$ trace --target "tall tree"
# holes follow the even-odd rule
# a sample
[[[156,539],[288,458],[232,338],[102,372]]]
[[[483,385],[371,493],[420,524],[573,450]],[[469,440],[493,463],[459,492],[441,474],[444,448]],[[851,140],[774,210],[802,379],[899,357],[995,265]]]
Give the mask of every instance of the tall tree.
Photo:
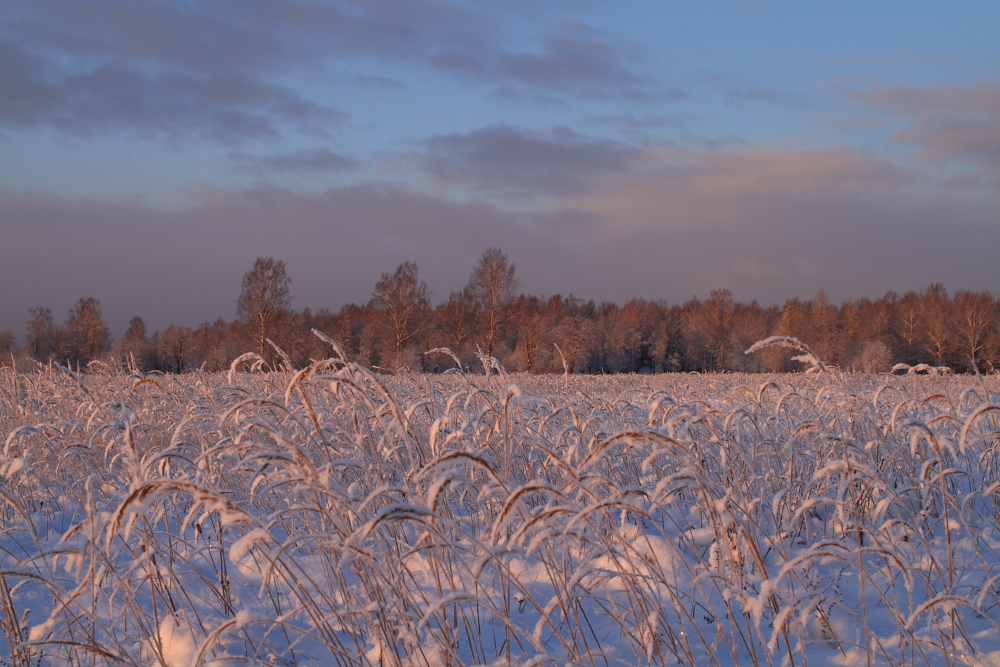
[[[147,337],[147,327],[142,317],[140,316],[135,316],[130,319],[124,338],[136,342],[144,342]]]
[[[130,319],[126,333],[117,341],[112,349],[112,357],[126,368],[130,370],[143,370],[146,366],[146,357],[149,350],[149,342],[147,336],[147,327],[142,317],[135,316]]]
[[[737,303],[735,307],[733,336],[735,344],[736,353],[729,362],[731,367],[746,372],[758,372],[776,367],[779,357],[774,354],[774,350],[763,350],[764,354],[746,355],[742,353],[756,342],[767,337],[773,327],[770,315],[776,316],[777,308],[770,312],[764,309],[755,300],[748,304]]]
[[[953,345],[953,339],[951,325],[953,305],[944,286],[940,283],[933,283],[923,291],[920,301],[920,315],[921,331],[924,347],[933,364],[941,365],[946,363],[946,358],[949,354]]]
[[[813,300],[808,306],[807,316],[808,328],[808,345],[825,361],[834,361],[836,357],[835,350],[837,309],[831,304],[825,290],[820,289]]]
[[[51,310],[47,307],[40,306],[29,310],[31,317],[27,323],[26,330],[26,340],[27,352],[35,361],[45,362],[50,360],[55,351],[55,347],[57,336],[56,327]]]
[[[564,298],[557,294],[548,301],[546,319],[547,337],[553,344],[558,345],[558,351],[553,349],[555,356],[551,357],[550,371],[564,371],[563,360],[569,373],[582,372],[592,372],[598,369],[588,363],[596,356],[598,345],[595,324],[597,317],[597,310],[594,302],[586,302],[571,294]]]
[[[438,312],[442,327],[446,333],[447,345],[457,354],[461,354],[463,345],[467,342],[470,335],[471,323],[471,300],[467,287],[461,291],[451,291],[447,302],[438,308]]]
[[[0,331],[0,366],[14,365],[14,355],[18,350],[15,335],[9,330]]]
[[[221,317],[212,323],[204,323],[193,333],[203,353],[203,361],[207,371],[216,372],[229,368],[232,360],[246,351],[238,323],[228,322]]]
[[[488,248],[480,258],[471,275],[466,289],[474,309],[479,330],[479,335],[487,355],[494,355],[501,330],[510,318],[519,283],[515,276],[515,264],[508,261],[507,255],[500,248]]]
[[[907,291],[899,301],[898,306],[898,315],[896,333],[902,345],[903,361],[909,364],[916,364],[920,334],[920,297],[915,291]]]
[[[518,300],[513,321],[513,325],[516,331],[517,342],[514,361],[517,369],[529,372],[537,369],[536,361],[541,344],[544,328],[542,314],[542,303],[538,297],[521,295]]]
[[[375,314],[377,326],[393,347],[393,364],[398,366],[404,345],[426,327],[430,311],[429,292],[426,282],[419,280],[417,264],[408,261],[399,265],[395,272],[382,274],[380,279],[376,284],[369,306]]]
[[[711,292],[709,300],[701,302],[696,299],[685,305],[684,331],[689,343],[690,352],[692,356],[701,358],[703,368],[721,371],[727,368],[729,352],[735,341],[735,302],[729,289],[718,289]]]
[[[968,365],[971,371],[973,364],[980,366],[990,355],[984,353],[991,342],[991,334],[996,328],[995,301],[989,291],[976,292],[968,291],[959,291],[954,294],[954,323],[960,355],[960,361]]]
[[[172,325],[166,329],[158,339],[156,347],[156,351],[159,370],[172,373],[182,373],[188,368],[191,361],[193,339],[191,330],[187,327],[177,327]]]
[[[258,353],[261,357],[268,358],[265,354],[266,339],[272,334],[272,328],[279,314],[290,307],[293,298],[290,292],[291,280],[287,273],[285,262],[269,257],[257,257],[253,266],[243,277],[240,295],[237,300],[237,318],[250,328]]]
[[[82,297],[70,311],[66,324],[67,333],[69,337],[72,354],[77,360],[85,363],[96,358],[109,350],[111,341],[109,330],[104,321],[99,300],[93,297]]]
[[[734,341],[735,327],[735,303],[731,291],[727,289],[717,289],[712,291],[703,311],[707,336],[716,369],[721,371],[728,368],[728,354]]]
[[[600,322],[604,338],[604,360],[611,372],[636,372],[656,368],[664,347],[662,339],[663,312],[656,304],[640,299],[631,299],[619,308],[616,304],[602,304],[602,314]]]
[[[806,306],[796,298],[785,301],[775,322],[773,334],[798,338],[808,345],[808,318]],[[782,372],[796,371],[801,369],[801,364],[791,361],[792,354],[780,348],[763,351],[768,355],[767,362],[770,368]]]

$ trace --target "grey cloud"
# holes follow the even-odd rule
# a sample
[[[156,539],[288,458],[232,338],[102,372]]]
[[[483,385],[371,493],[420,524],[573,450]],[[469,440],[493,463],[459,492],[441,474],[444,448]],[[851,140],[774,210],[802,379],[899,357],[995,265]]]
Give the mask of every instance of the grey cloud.
[[[529,104],[541,108],[545,108],[565,110],[572,107],[571,101],[561,95],[551,94],[543,92],[527,90],[519,86],[504,84],[495,89],[489,95],[489,99],[498,100],[520,104]]]
[[[100,0],[84,5],[56,0],[44,3],[15,0],[16,8],[0,16],[0,78],[5,94],[0,102],[0,123],[20,127],[58,127],[67,131],[87,134],[124,128],[163,134],[174,140],[184,137],[186,127],[197,139],[233,140],[281,135],[286,124],[299,131],[318,133],[346,118],[343,113],[305,98],[295,90],[272,83],[278,76],[307,69],[322,69],[325,59],[353,48],[347,43],[372,30],[358,29],[358,22],[389,24],[389,19],[363,18],[366,13],[337,3],[275,5],[267,2],[131,3],[118,0]],[[421,10],[415,1],[393,19],[402,27]],[[441,12],[428,11],[428,19],[441,18]],[[384,14],[392,9],[380,3],[378,11]]]
[[[0,89],[3,93],[0,97],[0,118],[4,123],[22,126],[33,124],[37,108],[53,108],[58,98],[58,91],[44,80],[44,66],[38,59],[31,56],[16,45],[0,39]]]
[[[644,114],[640,116],[633,114],[610,114],[585,117],[585,121],[600,125],[608,125],[636,130],[667,127],[672,128],[682,127],[687,123],[694,119],[693,114],[666,114]]]
[[[494,88],[509,87],[533,95],[646,96],[647,100],[677,98],[676,89],[660,94],[631,67],[637,56],[613,37],[567,21],[551,28],[538,49],[513,50],[504,43],[507,29],[488,8],[425,0],[366,2],[271,3],[260,0],[200,2],[131,3],[120,0],[99,0],[84,4],[64,0],[42,3],[14,0],[15,6],[0,17],[0,80],[6,93],[0,105],[0,123],[20,127],[57,127],[79,133],[107,132],[122,126],[163,133],[175,140],[184,136],[180,128],[194,126],[197,138],[229,141],[280,134],[287,123],[300,131],[315,132],[344,119],[343,114],[273,83],[278,77],[308,71],[328,75],[327,66],[342,67],[345,58],[373,58],[378,61],[433,68],[477,79]],[[358,85],[396,86],[398,82],[376,76],[356,79]]]
[[[727,105],[734,107],[743,107],[749,104],[761,104],[790,107],[805,108],[813,104],[811,96],[803,93],[763,86],[753,81],[741,78],[727,72],[703,72],[699,78],[702,83],[722,94],[726,101]]]
[[[553,35],[546,39],[544,50],[540,54],[524,53],[505,53],[499,63],[501,71],[512,78],[541,88],[560,88],[564,87],[597,94],[605,91],[632,92],[641,83],[639,77],[625,66],[621,48],[604,40],[589,36],[565,35]]]
[[[442,69],[497,85],[501,95],[507,98],[533,99],[539,91],[549,94],[554,92],[598,98],[623,97],[648,101],[675,101],[688,99],[686,93],[675,88],[661,91],[627,64],[631,58],[626,49],[607,36],[577,29],[569,32],[555,32],[545,38],[541,49],[534,51],[515,51],[495,46],[485,48],[481,43],[465,49],[452,47],[432,55],[432,63]]]
[[[10,13],[0,25],[0,29],[36,49],[84,59],[111,59],[126,62],[154,63],[170,69],[192,72],[285,71],[288,67],[319,54],[307,38],[310,30],[330,22],[329,13],[339,14],[334,6],[315,6],[311,9],[304,5],[278,6],[267,2],[222,0],[207,3],[167,2],[137,4],[118,0],[98,0],[84,4],[62,0],[41,4],[25,0],[15,1],[20,11]]]
[[[648,113],[639,115],[633,114],[609,114],[583,117],[582,121],[597,128],[611,128],[627,139],[631,143],[641,145],[655,143],[663,143],[662,139],[658,142],[653,140],[654,136],[660,135],[665,131],[669,131],[671,136],[689,137],[691,133],[688,127],[696,121],[696,117],[689,113],[664,114]]]
[[[325,149],[285,152],[263,157],[245,153],[233,153],[229,156],[241,169],[263,175],[275,172],[324,173],[334,172],[353,171],[360,167],[360,162]]]
[[[360,75],[351,78],[351,83],[362,89],[375,90],[384,90],[389,91],[402,90],[407,86],[397,79],[375,75]]]
[[[965,171],[954,176],[946,179],[941,182],[942,187],[958,190],[973,191],[978,190],[995,192],[1000,191],[1000,177],[997,172],[985,168]]]
[[[989,165],[1000,170],[1000,115],[994,117],[971,119],[962,119],[956,118],[925,121],[898,133],[895,137],[901,142],[915,144],[923,147],[928,155],[937,159],[971,160]]]
[[[1000,277],[981,268],[993,265],[1000,242],[1000,228],[995,223],[996,195],[985,201],[954,189],[906,187],[907,175],[857,155],[824,152],[753,156],[680,151],[672,169],[642,176],[646,182],[610,196],[611,191],[570,199],[560,208],[503,207],[478,201],[456,202],[387,184],[333,188],[316,194],[272,187],[240,191],[203,189],[185,209],[163,210],[123,201],[69,200],[36,193],[0,192],[0,328],[22,333],[29,308],[45,304],[61,317],[81,295],[98,296],[115,331],[121,333],[131,315],[142,315],[153,329],[232,317],[239,280],[256,256],[272,255],[288,261],[297,307],[328,308],[367,300],[380,273],[408,259],[417,262],[438,303],[464,284],[477,256],[488,246],[502,246],[516,263],[524,291],[535,294],[571,293],[590,299],[623,301],[629,297],[662,298],[676,304],[719,287],[731,287],[738,298],[776,304],[792,296],[809,297],[821,286],[835,299],[920,288],[938,280],[952,289],[987,289],[1000,294]]]
[[[721,136],[708,136],[698,129],[704,121],[704,117],[694,113],[686,112],[666,115],[652,113],[639,115],[629,114],[612,114],[586,117],[581,120],[591,126],[614,129],[631,144],[642,146],[683,146],[692,148],[711,149],[747,145],[746,141],[731,132]]]
[[[282,71],[335,56],[372,56],[383,60],[434,63],[443,67],[477,75],[506,76],[529,84],[550,86],[633,85],[639,77],[625,66],[626,52],[610,38],[578,24],[565,24],[547,37],[540,52],[514,52],[502,47],[503,29],[487,8],[475,9],[452,3],[423,0],[398,0],[382,2],[334,2],[276,5],[268,2],[223,0],[203,4],[169,3],[145,5],[105,0],[83,6],[69,2],[47,3],[43,12],[35,3],[21,2],[26,16],[9,29],[71,54],[141,60],[167,64],[187,70],[232,71],[237,70]]]
[[[481,13],[459,4],[432,0],[390,0],[376,3],[362,1],[329,3],[315,12],[303,12],[295,21],[301,25],[308,24],[312,36],[331,41],[332,52],[343,55],[364,55],[386,60],[424,61],[444,43],[470,48],[474,45],[490,43],[495,32],[486,17]]]
[[[407,260],[416,261],[438,300],[464,285],[477,257],[486,247],[501,245],[520,260],[539,262],[552,244],[523,223],[516,214],[482,203],[453,203],[394,186],[339,187],[314,195],[271,187],[231,192],[205,188],[186,209],[162,210],[122,201],[64,199],[37,193],[0,192],[0,304],[0,330],[10,329],[21,337],[29,308],[47,304],[59,318],[84,294],[98,297],[116,334],[122,333],[130,316],[143,315],[152,330],[174,324],[191,326],[220,317],[232,319],[241,276],[258,256],[273,255],[288,262],[297,307],[337,309],[346,302],[366,302],[380,274]]]
[[[492,31],[486,17],[455,4],[433,0],[339,1],[300,3],[275,3],[264,0],[216,0],[209,2],[132,3],[121,0],[96,0],[85,5],[67,0],[55,0],[42,4],[26,0],[13,0],[19,9],[0,19],[0,30],[40,50],[50,50],[76,57],[148,62],[183,71],[283,73],[297,68],[321,67],[326,58],[345,56],[371,56],[391,60],[423,58],[440,44],[474,45],[486,43]]]
[[[955,198],[939,197],[900,199],[886,197],[854,198],[837,196],[814,198],[807,202],[775,201],[746,208],[740,221],[731,218],[723,224],[666,231],[654,229],[621,232],[602,243],[603,255],[629,265],[630,293],[652,299],[667,293],[673,302],[720,287],[730,288],[739,299],[779,304],[790,297],[809,298],[823,287],[836,301],[863,296],[876,297],[891,289],[901,293],[941,281],[950,289],[988,289],[996,293],[1000,285],[996,277],[984,275],[981,267],[989,265],[1000,243],[1000,228],[986,224],[988,213]],[[596,290],[595,280],[581,273],[574,278]]]
[[[453,134],[435,137],[426,141],[427,153],[418,161],[426,171],[451,183],[471,186],[479,191],[520,195],[568,195],[584,192],[595,180],[624,173],[641,157],[641,151],[633,147],[605,140],[593,140],[562,127],[549,132],[529,132],[502,125],[487,127],[465,135]]]
[[[785,90],[751,87],[739,87],[725,92],[729,105],[739,107],[752,103],[757,103],[795,107],[807,107],[812,105],[810,97],[805,94]]]
[[[345,171],[354,170],[361,166],[359,162],[324,149],[325,150],[305,151],[279,154],[263,160],[266,165],[278,170],[299,171]]]
[[[5,93],[0,100],[0,123],[10,126],[32,128],[52,126],[77,134],[128,130],[158,134],[173,140],[191,138],[234,142],[244,138],[279,136],[282,122],[293,123],[299,130],[344,121],[344,113],[305,100],[292,90],[238,73],[210,74],[158,71],[112,61],[66,71],[55,65],[56,57],[31,55],[9,43],[0,47],[0,83]]]

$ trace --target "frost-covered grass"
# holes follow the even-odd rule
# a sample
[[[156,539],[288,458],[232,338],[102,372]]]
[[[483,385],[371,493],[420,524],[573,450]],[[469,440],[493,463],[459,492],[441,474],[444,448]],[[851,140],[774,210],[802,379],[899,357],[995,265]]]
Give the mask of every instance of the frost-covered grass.
[[[0,468],[0,655],[4,664],[409,665],[505,664],[634,665],[659,664],[823,665],[1000,664],[1000,449],[1000,383],[994,378],[841,375],[583,376],[376,376],[363,368],[330,359],[296,373],[149,376],[47,372],[0,375],[0,429],[5,435]]]

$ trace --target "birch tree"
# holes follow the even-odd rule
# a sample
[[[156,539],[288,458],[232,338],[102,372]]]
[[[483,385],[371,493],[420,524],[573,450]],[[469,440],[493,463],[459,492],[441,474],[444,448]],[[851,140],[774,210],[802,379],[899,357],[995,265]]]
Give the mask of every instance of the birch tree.
[[[405,344],[412,339],[426,327],[430,312],[429,291],[426,282],[419,280],[417,264],[409,261],[402,263],[393,273],[383,273],[377,283],[369,305],[375,314],[377,325],[393,347],[393,363],[398,364]]]
[[[467,290],[474,309],[479,330],[478,332],[486,354],[494,356],[502,327],[510,320],[519,282],[515,276],[515,264],[508,261],[507,255],[500,248],[488,248],[480,258],[470,277]]]
[[[250,328],[257,351],[261,357],[265,357],[266,339],[272,335],[272,328],[280,313],[290,307],[292,300],[290,290],[291,280],[287,273],[285,262],[269,257],[257,257],[253,266],[243,277],[240,295],[237,300],[237,318]]]

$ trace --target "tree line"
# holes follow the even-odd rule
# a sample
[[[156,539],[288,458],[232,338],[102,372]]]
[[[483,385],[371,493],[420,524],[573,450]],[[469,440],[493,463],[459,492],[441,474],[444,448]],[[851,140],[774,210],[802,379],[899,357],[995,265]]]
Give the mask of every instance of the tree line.
[[[287,363],[299,368],[331,352],[311,331],[315,328],[337,341],[352,360],[385,372],[405,371],[440,372],[456,366],[456,358],[468,370],[476,370],[484,356],[495,357],[510,371],[592,373],[697,372],[713,371],[780,372],[798,370],[800,365],[779,348],[747,356],[742,352],[755,342],[772,335],[793,336],[807,343],[824,361],[848,370],[884,373],[897,363],[947,366],[958,372],[994,372],[1000,369],[1000,303],[987,291],[959,291],[950,296],[941,283],[900,295],[890,291],[879,299],[860,298],[835,305],[822,290],[811,300],[791,299],[780,307],[738,302],[727,289],[713,290],[707,299],[693,298],[682,305],[634,298],[622,304],[589,302],[570,295],[545,297],[521,294],[513,262],[498,248],[489,248],[480,256],[465,286],[435,308],[415,262],[405,262],[380,277],[367,304],[347,304],[338,311],[294,310],[290,279],[285,262],[269,257],[258,258],[243,278],[233,321],[221,318],[195,328],[172,326],[149,335],[142,317],[133,317],[121,339],[112,342],[97,298],[81,298],[60,326],[47,307],[32,308],[26,328],[24,348],[19,348],[11,331],[0,332],[0,364],[23,358],[81,366],[95,361],[143,372],[221,371],[243,352],[254,351],[273,369]]]

